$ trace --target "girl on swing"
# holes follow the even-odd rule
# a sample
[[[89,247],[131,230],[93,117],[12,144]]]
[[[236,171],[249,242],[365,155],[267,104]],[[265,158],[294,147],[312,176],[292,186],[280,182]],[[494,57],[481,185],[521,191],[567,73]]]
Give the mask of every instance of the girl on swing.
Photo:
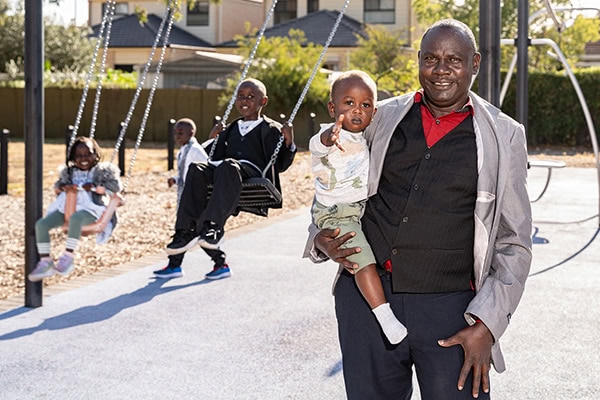
[[[64,276],[68,275],[74,268],[74,252],[78,245],[81,235],[83,226],[93,223],[102,216],[111,195],[121,191],[120,170],[114,164],[107,162],[99,162],[102,158],[102,150],[93,138],[77,137],[70,148],[66,165],[61,169],[59,178],[54,187],[57,198],[48,208],[46,216],[38,220],[35,225],[36,243],[40,259],[35,268],[28,276],[30,281],[38,281],[51,276],[56,272]],[[68,220],[68,230],[66,242],[66,248],[55,264],[50,254],[50,230],[63,225],[65,221],[66,192],[77,192],[77,202],[75,211]],[[96,241],[100,244],[107,241],[116,223],[116,214],[114,214],[104,231],[97,235]]]

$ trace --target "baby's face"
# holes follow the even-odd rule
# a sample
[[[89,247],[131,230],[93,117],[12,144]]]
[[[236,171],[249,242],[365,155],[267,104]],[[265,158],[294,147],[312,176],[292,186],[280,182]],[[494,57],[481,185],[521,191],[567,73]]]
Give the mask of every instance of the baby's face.
[[[336,120],[343,114],[344,118],[342,125],[345,130],[356,133],[364,130],[370,123],[376,111],[375,104],[375,95],[369,86],[360,79],[348,79],[338,83],[333,100],[328,103],[329,115]]]

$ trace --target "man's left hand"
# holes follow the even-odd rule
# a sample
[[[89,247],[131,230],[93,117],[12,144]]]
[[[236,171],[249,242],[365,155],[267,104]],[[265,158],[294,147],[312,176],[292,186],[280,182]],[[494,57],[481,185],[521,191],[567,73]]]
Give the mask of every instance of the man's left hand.
[[[487,327],[482,322],[478,322],[473,325],[465,328],[449,338],[439,340],[438,344],[443,347],[449,347],[457,345],[461,345],[464,351],[464,362],[460,374],[458,382],[458,389],[462,390],[469,373],[473,370],[473,381],[472,394],[474,398],[478,398],[480,386],[484,392],[488,394],[490,386],[489,376],[491,357],[491,350],[493,343],[493,336]]]

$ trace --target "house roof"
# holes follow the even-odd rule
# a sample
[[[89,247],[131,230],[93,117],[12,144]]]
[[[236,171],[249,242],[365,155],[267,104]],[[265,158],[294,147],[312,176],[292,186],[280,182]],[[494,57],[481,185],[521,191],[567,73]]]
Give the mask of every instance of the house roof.
[[[265,30],[264,37],[287,37],[290,29],[297,29],[303,31],[308,42],[321,45],[325,44],[340,12],[328,10],[321,10],[316,12],[310,13],[302,17],[281,23]],[[344,14],[341,20],[337,30],[329,46],[332,47],[357,47],[357,39],[356,35],[366,38],[366,34],[362,23]],[[237,41],[231,40],[215,45],[215,47],[224,47],[235,48],[239,47]]]
[[[162,18],[154,14],[148,14],[146,23],[140,23],[136,14],[132,14],[120,18],[114,19],[112,23],[109,47],[115,48],[124,47],[152,47],[161,23]],[[173,24],[169,38],[168,45],[180,45],[198,47],[208,47],[213,48],[211,44],[184,30]],[[93,37],[98,37],[101,25],[102,24],[92,25]],[[163,46],[163,39],[158,42],[158,46]],[[166,25],[162,33],[164,34],[166,30]]]

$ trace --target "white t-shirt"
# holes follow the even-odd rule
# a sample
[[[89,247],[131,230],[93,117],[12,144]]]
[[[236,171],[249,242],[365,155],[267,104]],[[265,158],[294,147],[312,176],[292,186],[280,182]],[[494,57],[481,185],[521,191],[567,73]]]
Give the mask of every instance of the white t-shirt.
[[[362,200],[367,198],[368,190],[367,186],[369,170],[369,149],[362,132],[354,133],[341,129],[339,141],[345,151],[343,152],[335,145],[328,147],[321,143],[320,136],[323,131],[334,125],[334,123],[328,124],[321,124],[321,130],[310,139],[309,146],[311,156],[312,170],[316,177],[315,182],[316,200],[326,206],[342,203],[350,203]]]

